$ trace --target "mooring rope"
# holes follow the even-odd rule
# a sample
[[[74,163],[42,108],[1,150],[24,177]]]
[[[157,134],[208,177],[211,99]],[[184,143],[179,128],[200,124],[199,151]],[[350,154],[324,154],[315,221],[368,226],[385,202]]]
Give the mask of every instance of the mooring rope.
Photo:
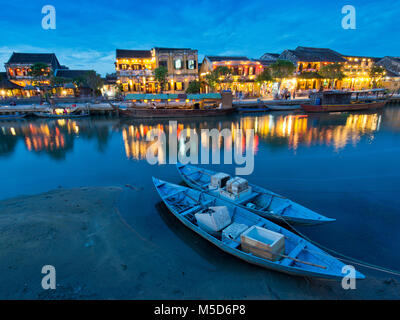
[[[349,262],[367,268],[375,270],[394,275],[400,276],[400,271],[372,264],[350,257],[339,252],[335,250],[329,248],[311,239],[294,227],[284,218],[280,217],[286,224],[302,237],[313,244],[320,248],[342,257],[340,258],[335,256],[333,257],[337,259],[345,262]],[[326,254],[305,248],[304,250],[314,253],[322,255],[326,255]]]

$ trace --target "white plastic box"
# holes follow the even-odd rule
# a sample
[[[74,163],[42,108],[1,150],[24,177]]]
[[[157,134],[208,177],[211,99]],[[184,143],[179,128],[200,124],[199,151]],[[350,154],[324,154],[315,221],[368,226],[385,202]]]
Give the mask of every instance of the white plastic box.
[[[264,258],[269,260],[274,261],[278,260],[282,258],[280,255],[285,253],[285,239],[283,235],[267,229],[258,226],[254,226],[241,234],[241,246],[243,251],[250,253],[258,257]]]
[[[225,187],[226,184],[229,179],[230,181],[230,177],[228,174],[224,173],[217,173],[211,177],[211,182],[209,186],[210,189],[221,188]]]
[[[199,212],[194,215],[197,221],[198,226],[204,230],[210,233],[216,232],[220,231],[226,227],[231,223],[231,217],[228,210],[227,206],[219,206],[215,207],[210,207]]]

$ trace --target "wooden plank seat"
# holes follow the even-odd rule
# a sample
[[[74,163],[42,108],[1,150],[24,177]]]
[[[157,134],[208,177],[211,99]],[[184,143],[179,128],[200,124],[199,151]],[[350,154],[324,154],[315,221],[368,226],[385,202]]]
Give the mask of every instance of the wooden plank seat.
[[[288,257],[296,259],[299,254],[305,249],[306,245],[304,242],[305,241],[300,241],[297,245],[288,255]],[[288,258],[284,258],[281,262],[281,265],[286,266],[290,266],[290,265],[295,262],[293,260]]]

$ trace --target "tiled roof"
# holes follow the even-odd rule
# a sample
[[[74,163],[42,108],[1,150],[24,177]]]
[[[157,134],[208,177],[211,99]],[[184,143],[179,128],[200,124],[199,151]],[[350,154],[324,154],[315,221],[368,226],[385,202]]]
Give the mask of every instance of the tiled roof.
[[[302,47],[298,46],[295,50],[286,50],[282,53],[280,57],[285,58],[289,55],[291,55],[297,59],[297,61],[310,62],[344,62],[346,61],[341,54],[337,52],[327,48],[320,48]]]
[[[13,53],[7,63],[10,64],[29,64],[42,63],[46,64],[51,65],[54,70],[60,68],[60,64],[55,54],[53,53],[19,53],[13,52]]]
[[[243,56],[206,56],[206,58],[212,62],[230,61],[249,61],[251,60],[247,57]]]
[[[151,58],[152,56],[151,51],[149,50],[130,50],[116,49],[116,57],[119,58]]]
[[[85,76],[85,74],[92,70],[76,70],[62,69],[58,69],[57,71],[56,69],[55,76],[57,77],[73,79],[77,79],[77,78]]]

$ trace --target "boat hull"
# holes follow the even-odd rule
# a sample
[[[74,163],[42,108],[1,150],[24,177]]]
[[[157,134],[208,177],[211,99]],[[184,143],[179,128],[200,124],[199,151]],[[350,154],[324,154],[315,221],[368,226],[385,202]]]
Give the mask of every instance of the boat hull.
[[[86,117],[90,116],[89,113],[81,114],[77,114],[59,115],[53,114],[37,113],[37,112],[32,114],[35,116],[41,118],[50,118],[61,119],[78,118]]]
[[[183,214],[176,212],[175,208],[169,204],[164,195],[159,191],[159,183],[166,183],[153,177],[154,183],[158,193],[166,206],[172,214],[188,228],[217,247],[225,252],[238,258],[248,263],[264,268],[288,274],[294,276],[307,276],[327,280],[336,280],[341,281],[343,278],[339,271],[333,272],[327,271],[318,271],[318,268],[313,268],[313,270],[290,266],[283,265],[274,261],[267,260],[245,252],[236,248],[230,246],[205,231],[185,218]],[[297,242],[305,240],[284,228],[278,226],[264,218],[258,217],[258,221],[262,223],[267,228],[273,230],[281,230],[285,237]],[[319,251],[319,254],[325,254],[327,258],[331,259],[334,264],[341,264],[336,266],[336,270],[341,270],[342,263],[331,256],[325,253],[310,243],[308,243],[304,246],[315,252]],[[356,277],[359,279],[363,279],[366,277],[357,271]],[[174,187],[187,189],[188,188],[167,183],[170,185]],[[257,216],[247,210],[243,210],[242,212],[247,212],[248,215]],[[201,192],[191,190],[199,194]],[[208,197],[213,198],[209,194]],[[232,209],[232,204],[230,208]]]
[[[328,218],[314,212],[288,199],[286,199],[290,201],[292,208],[299,211],[299,215],[295,216],[295,215],[290,216],[278,214],[274,214],[267,211],[263,211],[252,208],[247,207],[247,206],[229,199],[220,195],[220,193],[211,191],[207,188],[202,188],[183,173],[182,168],[186,166],[177,164],[177,168],[180,175],[183,180],[188,186],[192,188],[206,193],[212,196],[222,200],[226,202],[231,203],[236,206],[254,213],[260,216],[271,220],[277,223],[284,224],[307,225],[319,225],[336,221],[335,219]],[[273,192],[251,184],[249,184],[253,189],[267,193],[278,197],[285,198]],[[307,217],[300,214],[300,212],[309,212],[313,214],[314,218]],[[214,173],[216,172],[208,171]]]
[[[379,101],[381,102],[361,103],[357,103],[345,105],[304,105],[306,104],[301,105],[302,109],[307,112],[333,112],[350,111],[354,111],[374,109],[378,109],[383,108],[386,104],[387,101]]]
[[[186,118],[195,117],[222,116],[228,115],[233,113],[237,109],[233,108],[209,109],[182,109],[166,108],[162,109],[142,108],[129,108],[125,110],[121,109],[119,111],[120,115],[137,118],[171,118],[188,117]]]

